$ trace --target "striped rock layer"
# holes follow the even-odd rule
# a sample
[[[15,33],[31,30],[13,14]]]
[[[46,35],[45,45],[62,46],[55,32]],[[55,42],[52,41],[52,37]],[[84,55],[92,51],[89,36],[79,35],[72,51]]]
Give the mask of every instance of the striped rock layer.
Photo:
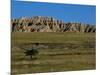
[[[12,32],[96,32],[96,28],[95,25],[84,24],[80,23],[65,23],[61,20],[57,20],[51,17],[46,17],[38,16],[34,16],[36,17],[32,17],[30,18],[24,17],[17,19],[12,19],[11,22]]]

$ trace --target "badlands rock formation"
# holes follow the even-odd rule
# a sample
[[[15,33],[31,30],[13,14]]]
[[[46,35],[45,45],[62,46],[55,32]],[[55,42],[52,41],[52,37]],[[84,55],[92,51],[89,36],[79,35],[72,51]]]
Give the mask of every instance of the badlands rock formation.
[[[12,19],[11,22],[12,32],[96,32],[96,30],[95,25],[84,24],[78,23],[65,23],[61,20],[57,20],[51,17],[46,17],[38,16],[34,16],[36,17],[32,17],[30,18],[24,17],[17,19]]]

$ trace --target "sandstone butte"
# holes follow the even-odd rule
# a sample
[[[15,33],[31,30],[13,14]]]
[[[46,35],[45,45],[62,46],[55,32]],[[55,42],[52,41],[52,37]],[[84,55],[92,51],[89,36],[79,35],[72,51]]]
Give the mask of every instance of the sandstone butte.
[[[72,22],[66,23],[61,20],[57,20],[51,17],[36,16],[32,17],[23,17],[16,19],[11,19],[11,26],[12,32],[88,32],[86,33],[92,32],[96,32],[96,27],[97,26],[88,24],[76,23],[70,23]]]

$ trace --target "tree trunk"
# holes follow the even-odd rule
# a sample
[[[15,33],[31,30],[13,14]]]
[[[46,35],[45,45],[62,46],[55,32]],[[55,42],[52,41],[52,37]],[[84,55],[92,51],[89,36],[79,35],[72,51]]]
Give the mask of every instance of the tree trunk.
[[[31,61],[33,59],[31,54],[30,57]]]

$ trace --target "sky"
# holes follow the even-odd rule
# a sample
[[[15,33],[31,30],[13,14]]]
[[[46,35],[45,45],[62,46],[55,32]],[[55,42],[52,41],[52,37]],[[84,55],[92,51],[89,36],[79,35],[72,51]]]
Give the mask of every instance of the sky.
[[[77,22],[85,24],[89,24],[96,25],[96,6],[94,5],[84,5],[68,4],[63,4],[53,3],[37,2],[32,2],[18,1],[12,0],[11,7],[11,18],[15,18],[26,17],[41,16],[45,16],[54,17],[55,19],[62,20],[65,22]]]

